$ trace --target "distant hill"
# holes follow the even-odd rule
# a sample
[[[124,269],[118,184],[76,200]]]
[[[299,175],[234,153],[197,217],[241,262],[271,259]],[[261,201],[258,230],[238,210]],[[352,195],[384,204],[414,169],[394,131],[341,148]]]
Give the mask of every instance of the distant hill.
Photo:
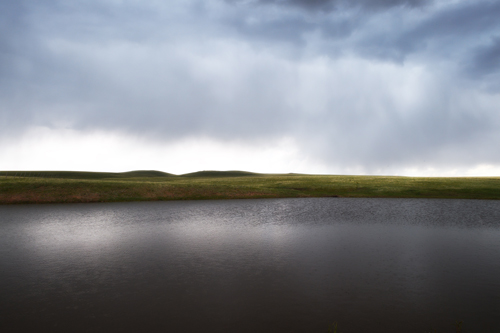
[[[241,171],[231,170],[233,171],[202,171],[184,174],[182,175],[176,175],[154,170],[138,170],[120,173],[106,172],[96,172],[74,171],[0,171],[0,176],[30,177],[45,178],[76,179],[117,179],[140,178],[153,178],[176,177],[187,177],[210,178],[237,177],[241,177],[262,176],[263,174]]]
[[[122,177],[173,177],[176,175],[172,174],[154,170],[136,170],[138,171],[133,171],[125,172],[118,174]]]
[[[117,179],[132,178],[155,177],[175,177],[175,175],[159,171],[151,170],[139,170],[137,171],[132,171],[120,173],[102,172],[65,171],[1,171],[0,176],[30,177],[47,178],[74,179]]]
[[[195,172],[181,175],[179,176],[186,177],[238,177],[245,177],[258,176],[262,176],[262,174],[243,171],[198,171],[200,172]]]

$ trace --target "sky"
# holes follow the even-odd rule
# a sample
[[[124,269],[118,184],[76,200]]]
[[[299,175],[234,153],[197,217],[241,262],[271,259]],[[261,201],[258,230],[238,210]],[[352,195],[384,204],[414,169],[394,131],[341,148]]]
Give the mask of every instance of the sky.
[[[158,170],[178,174],[202,170],[241,170],[270,173],[304,173],[427,176],[500,176],[500,1],[485,0],[66,0],[0,0],[0,170],[67,170],[100,171]]]

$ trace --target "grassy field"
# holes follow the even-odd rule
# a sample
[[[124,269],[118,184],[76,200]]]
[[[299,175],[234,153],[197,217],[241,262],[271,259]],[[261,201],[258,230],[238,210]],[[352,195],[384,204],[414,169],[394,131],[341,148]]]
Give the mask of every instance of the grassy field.
[[[500,199],[500,178],[442,178],[363,176],[276,174],[260,174],[238,171],[205,171],[177,176],[157,171],[135,171],[123,173],[28,171],[24,172],[0,171],[0,204],[31,203],[119,202],[126,201],[183,200],[216,199],[320,197],[375,197],[398,198],[452,198],[475,199]]]

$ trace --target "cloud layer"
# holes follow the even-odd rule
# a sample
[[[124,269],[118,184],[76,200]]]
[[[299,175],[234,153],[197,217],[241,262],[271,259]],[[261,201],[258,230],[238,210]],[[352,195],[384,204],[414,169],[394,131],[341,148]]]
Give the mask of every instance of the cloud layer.
[[[226,0],[150,1],[120,0],[67,2],[51,0],[42,2],[2,1],[0,7],[0,136],[14,138],[35,127],[92,131],[117,132],[165,144],[201,136],[222,142],[276,142],[284,138],[292,138],[302,156],[314,159],[334,170],[356,170],[373,173],[399,168],[472,168],[480,164],[500,165],[499,139],[500,113],[500,1],[345,0]]]

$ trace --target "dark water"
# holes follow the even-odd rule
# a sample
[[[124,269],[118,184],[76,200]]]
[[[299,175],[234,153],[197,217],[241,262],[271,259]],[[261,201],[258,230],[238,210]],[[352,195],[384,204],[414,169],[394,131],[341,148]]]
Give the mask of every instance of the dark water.
[[[337,320],[341,332],[371,332],[455,332],[454,322],[464,320],[463,332],[500,332],[500,201],[326,198],[322,199],[298,199],[51,205],[0,206],[0,332],[326,332],[329,324]]]

